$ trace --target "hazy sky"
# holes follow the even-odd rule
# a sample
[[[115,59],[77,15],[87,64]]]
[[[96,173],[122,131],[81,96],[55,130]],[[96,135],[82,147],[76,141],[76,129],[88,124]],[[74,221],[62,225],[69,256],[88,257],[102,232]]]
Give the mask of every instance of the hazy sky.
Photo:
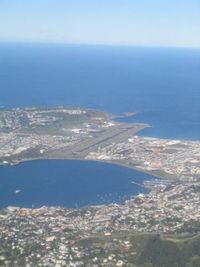
[[[200,0],[0,0],[0,41],[46,42],[85,43],[139,45],[171,46],[192,47],[200,47]]]

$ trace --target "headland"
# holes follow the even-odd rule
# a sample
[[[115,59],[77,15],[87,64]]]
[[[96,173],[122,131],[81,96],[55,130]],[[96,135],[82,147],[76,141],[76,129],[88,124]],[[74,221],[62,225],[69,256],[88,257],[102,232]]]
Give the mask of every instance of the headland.
[[[200,226],[199,222],[200,206],[200,141],[175,140],[141,137],[137,133],[150,125],[139,123],[130,124],[114,121],[109,113],[90,109],[57,107],[59,108],[28,108],[0,109],[0,164],[16,164],[25,160],[42,159],[69,159],[96,160],[121,164],[141,171],[150,173],[162,179],[146,184],[151,190],[147,195],[139,195],[128,200],[121,204],[115,204],[85,207],[80,209],[69,209],[61,207],[43,207],[36,209],[27,209],[15,207],[10,207],[0,210],[0,238],[1,242],[0,253],[0,263],[11,266],[48,266],[147,266],[158,255],[163,255],[169,247],[177,250],[176,257],[170,252],[178,266],[183,266],[180,260],[184,253],[184,249],[199,243]],[[152,244],[156,246],[153,251],[156,255],[149,255],[149,248]],[[192,254],[187,258],[188,263],[193,256],[199,259],[200,255]]]

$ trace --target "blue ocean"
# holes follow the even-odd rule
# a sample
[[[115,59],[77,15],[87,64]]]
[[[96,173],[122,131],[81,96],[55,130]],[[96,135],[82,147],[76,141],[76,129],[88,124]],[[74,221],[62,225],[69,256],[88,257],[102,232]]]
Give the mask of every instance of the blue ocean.
[[[32,44],[0,44],[0,106],[10,107],[23,106],[53,106],[60,105],[90,107],[108,111],[117,114],[136,111],[138,115],[127,120],[149,123],[152,127],[142,132],[140,134],[159,137],[200,140],[200,50],[190,49],[164,48],[149,48],[129,47],[62,45]]]
[[[79,106],[100,109],[119,115],[125,112],[137,112],[136,116],[126,118],[122,121],[149,123],[151,127],[140,132],[138,135],[180,139],[200,140],[200,50],[191,49],[128,47],[63,45],[31,44],[2,44],[0,46],[0,107],[54,106]],[[50,164],[46,161],[34,161],[22,163],[16,166],[0,167],[0,208],[9,205],[17,205],[27,207],[36,207],[44,205],[50,205],[71,207],[114,202],[120,202],[144,190],[141,186],[132,185],[132,181],[137,181],[141,184],[146,179],[152,179],[153,177],[119,166],[94,162],[76,161],[54,161]]]

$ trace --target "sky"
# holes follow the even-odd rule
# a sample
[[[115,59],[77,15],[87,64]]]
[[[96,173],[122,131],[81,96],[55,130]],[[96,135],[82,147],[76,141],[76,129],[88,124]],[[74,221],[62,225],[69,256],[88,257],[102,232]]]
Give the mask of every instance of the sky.
[[[30,42],[90,44],[126,45],[147,46],[162,46],[191,47],[200,48],[200,0],[0,0],[0,42]]]

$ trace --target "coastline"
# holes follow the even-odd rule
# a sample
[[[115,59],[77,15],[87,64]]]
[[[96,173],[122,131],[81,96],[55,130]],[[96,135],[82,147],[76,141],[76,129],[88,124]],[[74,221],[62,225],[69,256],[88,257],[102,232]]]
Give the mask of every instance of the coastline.
[[[145,179],[141,184],[137,184],[139,185],[145,189],[145,192],[142,193],[143,194],[147,197],[151,192],[157,185],[157,179],[161,180],[159,184],[165,184],[166,180],[162,177],[157,176],[149,172],[146,172],[137,168],[118,162],[116,162],[97,160],[84,159],[72,158],[65,159],[61,158],[46,158],[42,157],[44,158],[31,158],[33,159],[28,158],[14,164],[10,165],[7,166],[9,167],[13,167],[17,165],[25,162],[38,161],[54,161],[54,160],[58,161],[62,160],[63,161],[78,161],[95,162],[114,165],[121,166],[138,172],[142,174],[147,174],[155,178],[150,179]],[[136,198],[141,194],[139,191],[138,193],[128,196],[123,200],[119,201],[121,202],[115,201],[110,201],[105,203],[93,204],[88,204],[78,207],[69,207],[61,205],[43,205],[43,204],[39,207],[28,207],[25,209],[37,209],[41,207],[45,206],[49,208],[53,207],[74,210],[81,210],[86,208],[105,207],[115,205],[125,205],[126,201],[129,201]],[[14,207],[22,209],[25,208],[22,206],[15,206],[14,204]],[[1,210],[7,207],[2,207],[4,208],[0,208],[0,210]],[[151,186],[148,186],[150,182]],[[174,182],[173,180],[170,182]],[[168,178],[167,181],[169,182]]]
[[[17,153],[10,154],[9,158],[4,158],[3,165],[16,165],[27,161],[44,160],[67,160],[88,161],[99,162],[121,166],[140,172],[142,174],[147,174],[159,179],[165,183],[165,181],[174,182],[179,181],[179,177],[175,175],[163,171],[166,166],[165,157],[162,156],[164,164],[157,168],[149,170],[151,165],[142,164],[145,162],[155,153],[155,160],[159,159],[158,149],[162,148],[169,150],[168,155],[188,146],[179,140],[163,139],[147,137],[143,138],[135,134],[150,126],[148,124],[138,123],[134,123],[116,122],[111,119],[113,115],[103,111],[90,109],[57,107],[51,108],[41,108],[33,107],[31,108],[17,109],[17,113],[13,115],[11,109],[11,115],[15,118],[22,114],[24,117],[27,113],[27,118],[34,118],[34,123],[39,126],[37,131],[28,124],[22,124],[21,128],[11,131],[14,149],[19,137],[19,148],[23,147],[23,138],[29,138],[34,141],[35,139],[40,141],[40,145],[34,148],[34,143],[30,143],[30,148],[25,146],[25,151]],[[54,125],[55,118],[63,118],[67,113],[66,121],[71,123],[70,125],[66,124],[69,128],[67,132],[62,132],[61,126]],[[48,149],[43,151],[43,143],[40,139],[44,136],[45,145],[49,145]],[[98,154],[93,156],[87,156],[99,150],[100,157],[98,159]],[[53,144],[55,136],[58,140],[55,146]],[[124,116],[133,116],[136,114],[129,113]],[[78,120],[78,124],[74,124],[74,118]],[[80,135],[80,131],[84,131],[84,135]],[[170,145],[165,147],[165,143],[170,143]],[[70,139],[63,139],[68,135]],[[53,139],[45,139],[50,136]],[[107,153],[111,156],[106,158]],[[72,144],[68,141],[72,139]],[[73,143],[73,139],[78,141]],[[13,149],[8,141],[8,145]],[[84,129],[83,125],[87,125]],[[65,147],[66,140],[68,142]],[[144,158],[147,154],[147,159]]]

